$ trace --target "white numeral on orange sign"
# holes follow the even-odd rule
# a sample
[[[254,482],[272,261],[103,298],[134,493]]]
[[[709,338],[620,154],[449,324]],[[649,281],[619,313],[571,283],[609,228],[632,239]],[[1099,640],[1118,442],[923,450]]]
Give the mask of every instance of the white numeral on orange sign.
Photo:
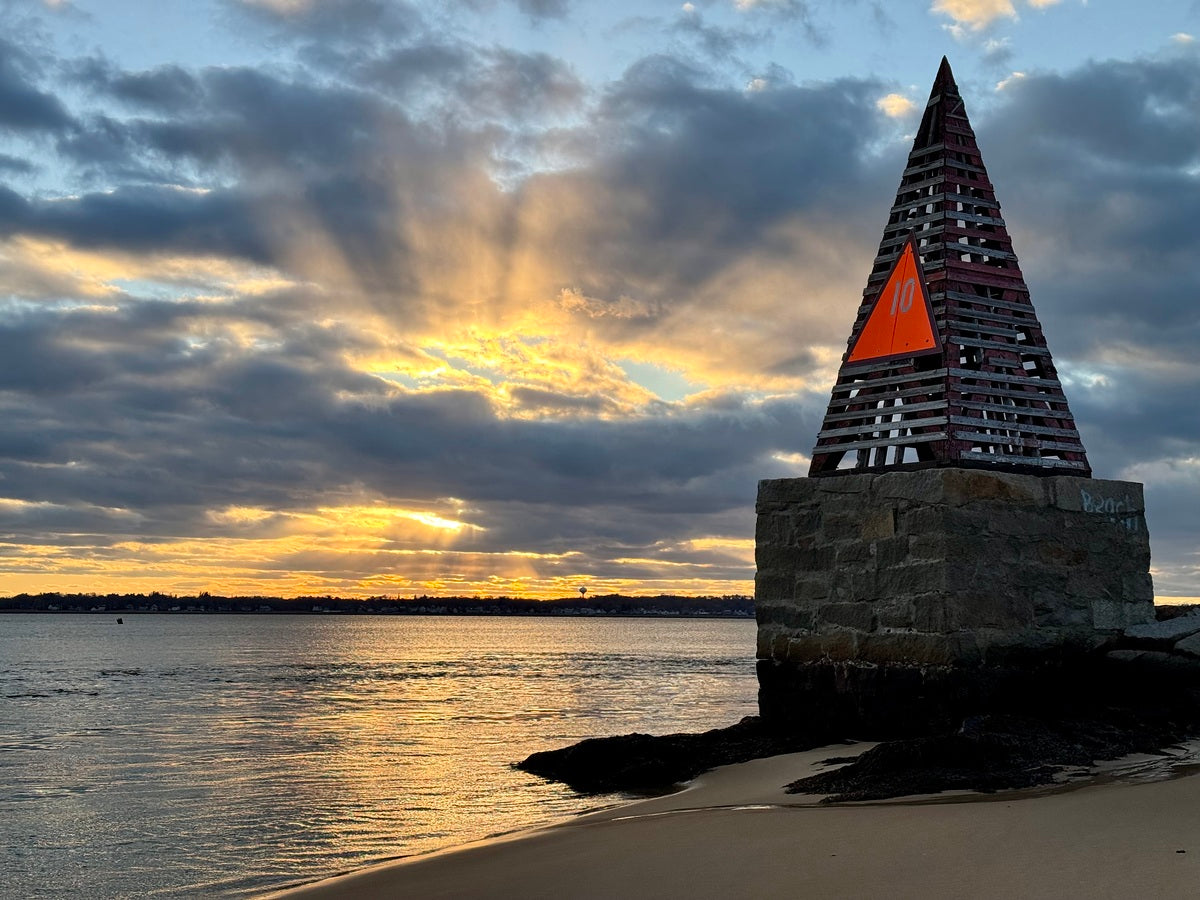
[[[890,313],[894,318],[898,309],[900,313],[906,313],[911,308],[915,294],[915,278],[908,278],[901,284],[897,282],[894,287]]]

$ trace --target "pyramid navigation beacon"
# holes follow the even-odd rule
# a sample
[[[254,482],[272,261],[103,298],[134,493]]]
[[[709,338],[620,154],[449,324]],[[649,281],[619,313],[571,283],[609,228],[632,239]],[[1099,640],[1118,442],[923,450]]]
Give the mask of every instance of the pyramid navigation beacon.
[[[810,476],[933,466],[983,467],[1039,474],[1091,475],[1090,466],[1048,348],[948,61],[943,58],[902,177],[812,455]]]

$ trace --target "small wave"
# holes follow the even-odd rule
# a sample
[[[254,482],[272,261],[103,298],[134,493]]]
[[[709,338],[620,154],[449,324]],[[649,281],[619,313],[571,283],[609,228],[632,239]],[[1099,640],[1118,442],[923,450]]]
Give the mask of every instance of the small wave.
[[[37,691],[13,693],[3,695],[5,699],[48,699],[55,695],[66,695],[99,696],[101,692],[94,690],[90,690],[75,688],[53,688],[45,692]]]
[[[18,803],[34,802],[74,796],[88,792],[93,789],[86,785],[67,785],[54,788],[47,788],[24,791],[16,791],[2,798],[7,802]]]

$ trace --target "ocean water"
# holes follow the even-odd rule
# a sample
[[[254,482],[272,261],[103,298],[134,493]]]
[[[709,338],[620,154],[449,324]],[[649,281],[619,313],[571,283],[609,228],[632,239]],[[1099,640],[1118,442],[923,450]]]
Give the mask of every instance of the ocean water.
[[[617,797],[584,797],[511,768],[526,754],[594,736],[631,732],[695,731],[725,725],[755,712],[754,622],[742,620],[197,615],[107,615],[0,614],[0,898],[244,897],[282,885],[564,818]]]

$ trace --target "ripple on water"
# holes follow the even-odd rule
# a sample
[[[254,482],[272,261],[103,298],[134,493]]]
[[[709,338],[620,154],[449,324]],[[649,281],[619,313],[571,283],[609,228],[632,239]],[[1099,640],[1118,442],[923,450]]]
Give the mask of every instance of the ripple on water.
[[[417,853],[573,814],[598,802],[514,770],[511,764],[531,751],[616,731],[696,731],[735,721],[754,710],[753,622],[473,620],[267,616],[143,616],[117,634],[89,627],[89,616],[7,617],[1,638],[0,725],[6,734],[0,757],[0,863],[12,884],[37,885],[42,897],[65,896],[80,890],[94,896],[237,896],[395,856]]]

